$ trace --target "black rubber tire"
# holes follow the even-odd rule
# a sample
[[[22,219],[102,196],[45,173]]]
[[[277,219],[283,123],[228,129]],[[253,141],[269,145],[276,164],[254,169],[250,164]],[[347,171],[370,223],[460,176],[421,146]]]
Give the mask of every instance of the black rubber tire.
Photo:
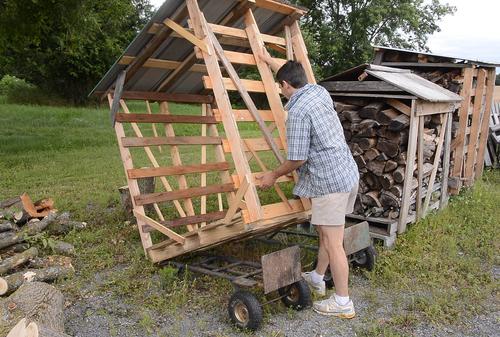
[[[261,325],[263,318],[263,314],[262,307],[255,295],[247,291],[240,290],[235,292],[229,300],[228,309],[229,316],[231,320],[237,327],[242,329],[257,330]]]
[[[327,289],[331,289],[334,287],[334,283],[333,278],[331,274],[330,267],[328,266],[323,278]],[[314,269],[316,268],[318,260],[317,261],[317,257],[314,262]]]
[[[279,296],[283,296],[281,299],[284,305],[298,311],[302,310],[311,306],[312,301],[311,292],[308,285],[306,281],[302,279],[288,286],[278,289]]]
[[[376,251],[374,247],[370,246],[365,249],[361,251],[354,254],[353,266],[363,268],[369,271],[373,271],[376,261]]]

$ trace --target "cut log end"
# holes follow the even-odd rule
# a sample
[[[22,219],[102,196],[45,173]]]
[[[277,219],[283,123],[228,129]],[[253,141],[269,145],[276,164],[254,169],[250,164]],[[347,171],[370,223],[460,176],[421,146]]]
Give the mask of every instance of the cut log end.
[[[4,278],[0,277],[0,296],[1,296],[7,293],[8,289],[8,286],[7,282]]]

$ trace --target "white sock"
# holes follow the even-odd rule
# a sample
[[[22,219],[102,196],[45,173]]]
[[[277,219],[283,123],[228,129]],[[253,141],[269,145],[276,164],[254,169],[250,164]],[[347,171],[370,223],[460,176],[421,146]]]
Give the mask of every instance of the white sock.
[[[318,283],[323,282],[324,276],[317,273],[316,270],[313,270],[311,273],[311,278],[313,283]]]
[[[349,301],[349,296],[339,296],[336,294],[334,294],[335,301],[340,305],[343,306],[347,305]]]

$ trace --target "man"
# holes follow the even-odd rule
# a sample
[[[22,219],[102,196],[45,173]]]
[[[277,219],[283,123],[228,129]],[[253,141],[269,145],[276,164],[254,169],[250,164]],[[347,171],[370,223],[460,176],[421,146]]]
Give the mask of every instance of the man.
[[[287,175],[297,168],[299,177],[293,194],[303,197],[311,198],[312,206],[311,223],[316,226],[319,236],[318,262],[315,270],[301,274],[313,291],[323,296],[326,294],[325,288],[324,275],[329,264],[335,285],[335,294],[328,299],[314,302],[313,309],[320,314],[352,319],[355,315],[354,307],[348,293],[348,280],[349,268],[343,245],[345,215],[352,212],[357,192],[359,176],[358,169],[344,138],[343,130],[334,107],[333,102],[327,90],[318,85],[308,84],[305,72],[301,64],[290,60],[281,67],[264,49],[259,57],[271,66],[276,75],[282,94],[289,100],[285,107],[288,111],[287,128],[287,137],[288,149],[287,160],[274,170],[260,177],[262,189],[272,187],[279,176]]]

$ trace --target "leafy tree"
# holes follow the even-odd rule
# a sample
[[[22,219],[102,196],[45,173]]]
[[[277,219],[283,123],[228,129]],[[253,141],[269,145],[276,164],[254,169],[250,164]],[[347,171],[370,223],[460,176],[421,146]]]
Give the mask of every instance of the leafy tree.
[[[88,93],[100,78],[152,15],[152,7],[148,0],[110,0],[106,1],[96,0],[0,0],[0,76],[8,74],[28,80],[48,92],[56,93],[76,103],[84,102]]]
[[[305,31],[306,41],[313,42],[314,45],[309,44],[311,50],[310,56],[320,69],[320,76],[331,75],[370,60],[372,56],[372,44],[386,45],[402,48],[414,48],[422,50],[429,50],[426,46],[428,36],[439,30],[438,21],[446,15],[454,13],[455,9],[447,4],[441,4],[439,0],[426,1],[422,0],[294,0],[299,4],[309,8],[308,15],[304,17],[302,26]]]

